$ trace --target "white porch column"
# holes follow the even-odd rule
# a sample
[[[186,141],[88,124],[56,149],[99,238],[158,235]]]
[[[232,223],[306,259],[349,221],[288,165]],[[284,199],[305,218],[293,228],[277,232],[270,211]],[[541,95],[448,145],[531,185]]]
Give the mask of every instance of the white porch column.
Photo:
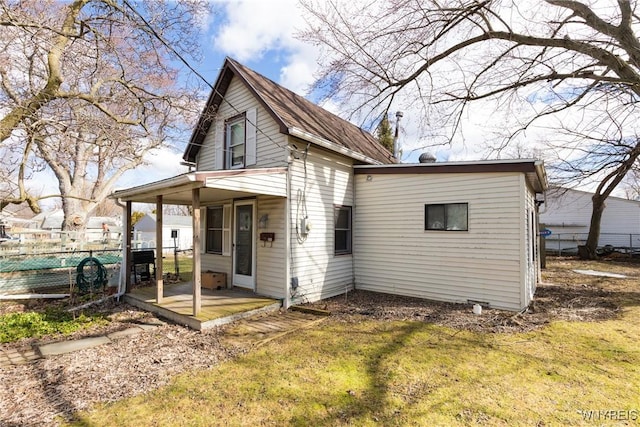
[[[156,303],[158,304],[162,303],[163,297],[163,259],[162,255],[163,245],[163,196],[159,194],[156,198],[156,264],[155,269],[157,293],[156,296]]]
[[[132,222],[131,218],[132,212],[132,201],[127,201],[125,205],[123,223],[124,221],[123,232],[125,257],[124,264],[121,268],[125,268],[125,290],[127,294],[132,291],[131,281],[132,259]]]
[[[199,188],[192,189],[192,207],[193,211],[192,215],[193,237],[193,290],[193,315],[195,316],[199,315],[201,308],[201,242],[200,229],[201,225],[200,210],[200,193]]]

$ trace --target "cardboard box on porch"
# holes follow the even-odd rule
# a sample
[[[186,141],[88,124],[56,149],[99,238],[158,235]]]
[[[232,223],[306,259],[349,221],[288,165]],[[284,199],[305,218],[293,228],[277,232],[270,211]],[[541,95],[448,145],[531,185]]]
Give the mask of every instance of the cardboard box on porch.
[[[201,278],[201,287],[209,289],[225,288],[227,287],[226,282],[226,273],[216,272],[212,272],[208,271],[202,273]]]

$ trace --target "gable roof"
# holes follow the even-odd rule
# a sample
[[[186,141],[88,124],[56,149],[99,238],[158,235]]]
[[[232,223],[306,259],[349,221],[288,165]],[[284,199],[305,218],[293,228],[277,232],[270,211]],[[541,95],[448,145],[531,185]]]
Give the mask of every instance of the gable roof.
[[[223,100],[232,78],[236,77],[241,80],[269,113],[279,126],[281,132],[344,154],[370,164],[387,164],[396,162],[391,153],[384,148],[370,133],[337,116],[254,71],[227,57],[183,156],[184,161],[194,162],[206,135],[214,120],[215,114]]]

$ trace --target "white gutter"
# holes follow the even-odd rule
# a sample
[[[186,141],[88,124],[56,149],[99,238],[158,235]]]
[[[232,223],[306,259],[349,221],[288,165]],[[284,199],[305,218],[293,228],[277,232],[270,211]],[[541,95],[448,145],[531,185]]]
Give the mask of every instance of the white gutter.
[[[291,127],[287,129],[290,136],[297,137],[320,146],[347,156],[356,160],[375,165],[381,165],[383,163],[360,153],[342,146],[336,144],[330,141],[295,127]]]
[[[180,175],[166,179],[122,190],[117,190],[112,193],[112,197],[115,199],[124,199],[137,196],[141,193],[145,193],[162,190],[165,190],[169,187],[174,187],[192,183],[198,182],[197,173],[189,173],[187,174]]]
[[[541,186],[543,190],[545,193],[548,187],[548,181],[546,171],[544,167],[544,161],[540,160],[536,160],[534,163],[534,166],[536,170],[536,173],[541,184]]]

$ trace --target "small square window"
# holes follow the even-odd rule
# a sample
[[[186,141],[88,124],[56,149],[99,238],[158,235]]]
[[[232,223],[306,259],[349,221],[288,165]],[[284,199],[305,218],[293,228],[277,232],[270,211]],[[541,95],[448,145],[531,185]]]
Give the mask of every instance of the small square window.
[[[453,204],[431,204],[425,205],[425,230],[458,231],[468,231],[468,203],[455,203]]]

